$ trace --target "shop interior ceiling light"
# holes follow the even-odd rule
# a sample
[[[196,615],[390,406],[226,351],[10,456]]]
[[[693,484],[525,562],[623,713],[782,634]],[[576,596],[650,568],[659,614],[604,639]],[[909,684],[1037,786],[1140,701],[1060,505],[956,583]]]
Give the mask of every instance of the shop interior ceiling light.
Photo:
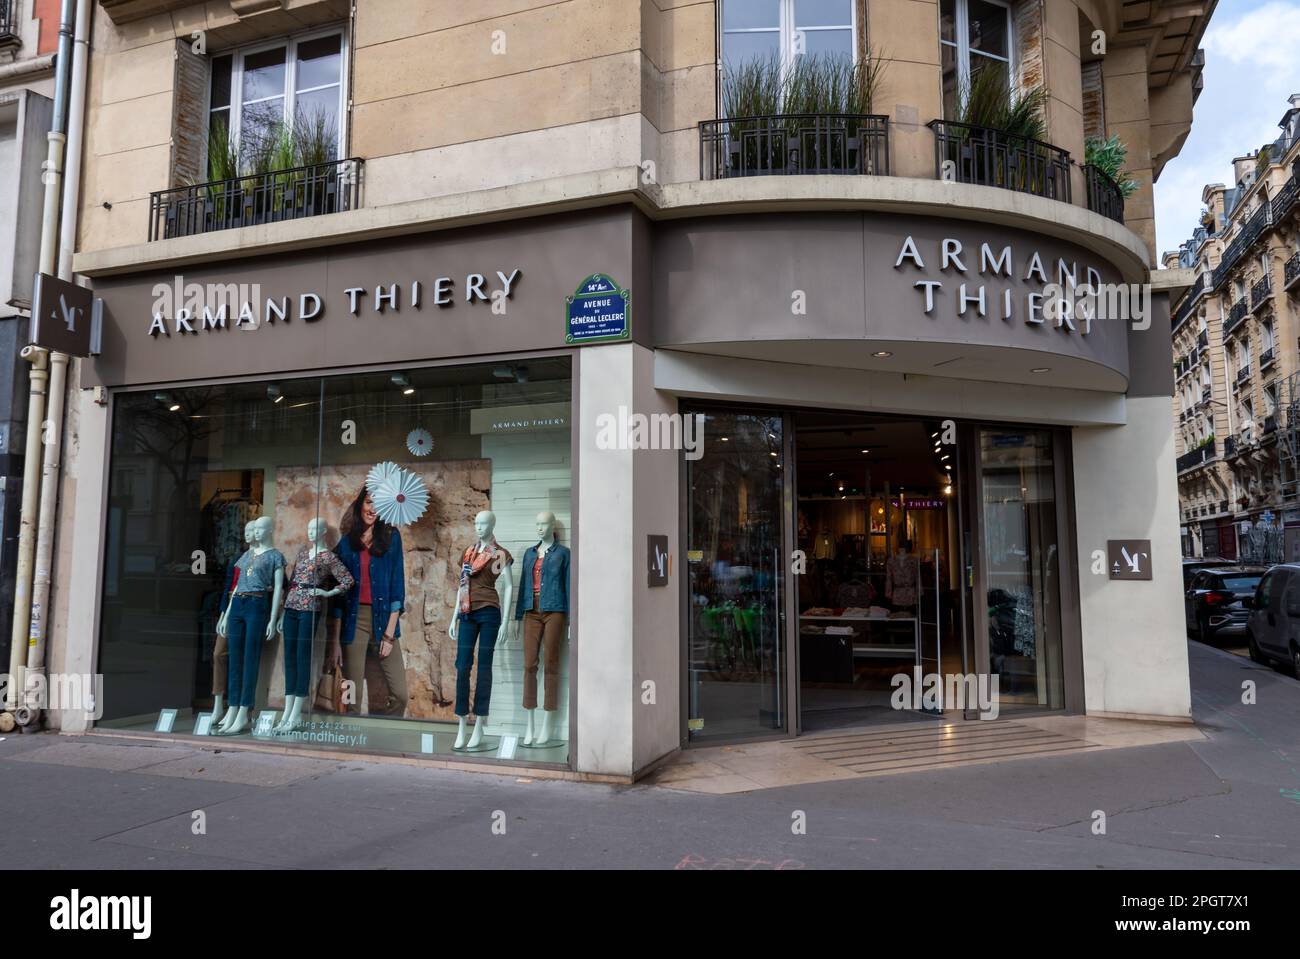
[[[406,440],[408,449],[413,455],[421,457],[428,455],[433,451],[434,441],[430,432],[422,428],[417,428],[408,433]]]
[[[420,518],[428,506],[429,497],[421,478],[408,471],[399,469],[386,479],[371,493],[376,513],[382,521],[394,526],[410,525]]]
[[[391,461],[385,461],[377,464],[368,472],[365,484],[366,488],[373,498],[377,495],[378,488],[402,471],[399,466]]]

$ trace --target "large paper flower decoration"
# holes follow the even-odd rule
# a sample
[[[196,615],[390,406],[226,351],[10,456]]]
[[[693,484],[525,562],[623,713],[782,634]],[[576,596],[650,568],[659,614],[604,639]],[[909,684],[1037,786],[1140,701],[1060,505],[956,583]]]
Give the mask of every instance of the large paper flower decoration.
[[[429,455],[433,451],[434,441],[430,432],[422,428],[416,428],[409,433],[406,439],[408,450],[414,455],[420,457]]]
[[[402,471],[394,462],[385,461],[377,464],[369,471],[365,483],[367,491],[374,497],[378,488],[384,483]]]
[[[408,525],[415,522],[426,510],[429,500],[428,492],[419,477],[410,472],[399,469],[370,492],[376,513],[383,522],[393,526]]]

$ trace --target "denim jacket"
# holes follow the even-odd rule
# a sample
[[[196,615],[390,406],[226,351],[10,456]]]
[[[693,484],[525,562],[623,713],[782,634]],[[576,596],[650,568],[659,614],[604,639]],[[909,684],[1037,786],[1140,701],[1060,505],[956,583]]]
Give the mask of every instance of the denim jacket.
[[[403,549],[400,532],[394,528],[388,550],[381,556],[370,555],[369,577],[371,593],[372,627],[372,641],[377,644],[382,640],[391,612],[404,612],[405,590]],[[342,619],[340,634],[341,645],[350,646],[354,639],[360,604],[360,571],[361,553],[352,547],[349,536],[344,535],[334,551],[354,579],[355,584],[350,590],[331,599],[331,616]],[[399,619],[394,634],[396,638],[401,636]]]
[[[559,543],[553,543],[542,558],[542,568],[540,601],[541,611],[568,613],[569,603],[570,550]],[[532,579],[540,543],[529,547],[524,554],[514,619],[522,619],[524,612],[532,607],[533,598]]]

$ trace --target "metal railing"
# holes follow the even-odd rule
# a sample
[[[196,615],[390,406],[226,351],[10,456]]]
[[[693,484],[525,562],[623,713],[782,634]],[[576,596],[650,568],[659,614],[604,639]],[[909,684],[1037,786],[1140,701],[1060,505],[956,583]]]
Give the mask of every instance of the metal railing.
[[[1203,349],[1208,348],[1208,330],[1200,330],[1197,335],[1197,343],[1198,347]]]
[[[1212,402],[1212,389],[1209,387],[1202,387],[1200,402],[1203,405],[1208,404]]]
[[[1234,437],[1225,437],[1223,443],[1223,454],[1226,459],[1237,455],[1237,439]]]
[[[944,120],[933,120],[928,125],[935,134],[935,176],[941,180],[998,187],[1071,203],[1070,153],[1044,142],[994,129]]]
[[[1300,200],[1300,182],[1294,174],[1287,181],[1272,200],[1273,216],[1273,222],[1279,222],[1292,211]]]
[[[1243,297],[1235,302],[1231,307],[1227,318],[1223,324],[1223,331],[1224,337],[1228,335],[1242,323],[1247,315],[1248,309],[1246,298]]]
[[[1267,299],[1271,293],[1271,275],[1265,274],[1251,286],[1250,293],[1250,310],[1253,314]]]
[[[1237,384],[1241,384],[1249,379],[1251,372],[1249,365],[1247,365],[1239,368],[1236,373],[1235,381]]]
[[[1259,366],[1261,370],[1274,362],[1275,358],[1275,349],[1271,347],[1261,352],[1259,360]]]
[[[1178,457],[1176,461],[1177,472],[1182,473],[1201,465],[1217,457],[1216,441],[1211,439],[1208,443]]]
[[[360,203],[360,169],[364,162],[357,157],[159,191],[151,194],[149,232],[148,241],[196,235],[228,229],[304,218],[356,209]]]
[[[1260,236],[1271,221],[1271,203],[1265,202],[1245,222],[1236,236],[1225,249],[1220,261],[1213,274],[1213,287],[1218,290],[1227,280],[1229,275],[1241,259]]]
[[[1172,324],[1172,330],[1176,332],[1181,325],[1191,314],[1201,296],[1209,289],[1211,277],[1210,273],[1203,273],[1196,277],[1177,307]]]
[[[1118,184],[1099,168],[1091,164],[1086,164],[1082,166],[1087,192],[1088,209],[1123,225],[1124,219],[1125,198]]]
[[[1277,418],[1276,414],[1269,414],[1264,417],[1262,427],[1262,435],[1268,435],[1277,431]]]
[[[1300,251],[1290,257],[1286,262],[1284,266],[1284,290],[1290,290],[1300,279]]]
[[[706,121],[699,123],[701,180],[766,175],[889,175],[888,117],[883,115],[853,114],[777,114]]]
[[[0,43],[10,43],[15,42],[19,39],[14,14],[14,5],[12,0],[0,0]]]

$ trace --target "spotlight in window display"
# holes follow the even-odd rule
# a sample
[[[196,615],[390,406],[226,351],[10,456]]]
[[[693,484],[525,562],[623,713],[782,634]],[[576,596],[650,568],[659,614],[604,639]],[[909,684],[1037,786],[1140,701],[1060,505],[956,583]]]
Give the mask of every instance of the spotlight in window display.
[[[382,521],[393,526],[410,525],[420,518],[428,506],[429,496],[422,481],[413,473],[399,469],[397,473],[378,485],[371,493],[373,504],[376,512]]]
[[[390,461],[384,461],[377,464],[368,472],[365,483],[366,488],[372,497],[376,496],[379,487],[397,476],[402,471],[398,465]]]
[[[434,445],[434,440],[430,432],[422,428],[417,428],[408,433],[406,440],[408,450],[417,457],[427,456],[432,452]]]

